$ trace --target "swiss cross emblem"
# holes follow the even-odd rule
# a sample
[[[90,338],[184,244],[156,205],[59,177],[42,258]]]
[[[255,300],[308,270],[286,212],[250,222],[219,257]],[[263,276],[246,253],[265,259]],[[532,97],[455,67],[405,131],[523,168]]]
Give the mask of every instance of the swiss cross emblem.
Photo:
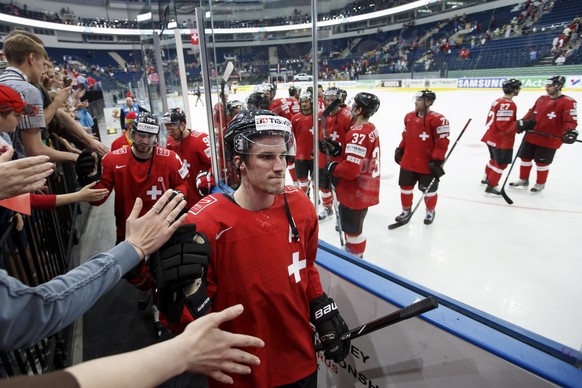
[[[267,118],[263,118],[262,121],[264,123],[268,123],[268,119]]]

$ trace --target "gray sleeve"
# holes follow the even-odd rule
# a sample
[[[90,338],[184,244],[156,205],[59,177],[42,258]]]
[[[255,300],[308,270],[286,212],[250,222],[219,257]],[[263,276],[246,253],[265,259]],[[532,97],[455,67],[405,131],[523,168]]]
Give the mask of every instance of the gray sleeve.
[[[133,247],[128,243],[122,242],[106,253],[100,253],[94,256],[84,264],[37,287],[29,287],[23,284],[18,280],[9,276],[5,271],[0,270],[0,351],[6,351],[36,344],[45,337],[61,330],[83,315],[99,298],[113,287],[119,281],[122,276],[139,263],[139,256]]]

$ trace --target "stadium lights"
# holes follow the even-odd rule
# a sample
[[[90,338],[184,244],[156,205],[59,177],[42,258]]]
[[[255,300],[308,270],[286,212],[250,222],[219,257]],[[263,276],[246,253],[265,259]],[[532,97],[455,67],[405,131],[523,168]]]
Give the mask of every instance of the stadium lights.
[[[63,31],[111,35],[140,35],[144,33],[152,33],[152,30],[92,27],[63,24],[30,19],[3,14],[0,14],[0,21],[4,21],[13,24]],[[322,27],[338,25],[372,19],[391,15],[422,7],[426,7],[430,4],[438,3],[443,0],[420,0],[407,4],[384,10],[361,15],[328,20],[317,22],[318,26]],[[292,31],[300,29],[311,29],[313,23],[304,23],[300,24],[296,24],[276,26],[244,28],[219,28],[204,30],[208,34],[225,34],[260,33],[269,32]],[[152,19],[152,12],[137,15],[137,21],[142,22]],[[188,35],[191,33],[191,29],[180,29],[181,34]],[[176,28],[177,24],[174,27],[175,22],[171,22],[167,28]],[[206,17],[209,17],[210,13],[206,12]],[[165,33],[171,33],[166,30]]]

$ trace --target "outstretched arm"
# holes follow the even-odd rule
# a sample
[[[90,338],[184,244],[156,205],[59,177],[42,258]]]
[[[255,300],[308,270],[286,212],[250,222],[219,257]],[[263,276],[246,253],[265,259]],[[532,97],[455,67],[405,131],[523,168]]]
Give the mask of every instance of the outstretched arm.
[[[220,324],[238,317],[243,311],[243,305],[237,305],[219,312],[206,315],[189,324],[182,334],[170,340],[136,351],[99,359],[76,365],[67,369],[76,379],[82,388],[97,387],[156,386],[172,377],[187,371],[199,374],[204,374],[226,384],[232,384],[233,380],[228,374],[251,374],[251,365],[257,365],[261,362],[257,357],[237,348],[244,347],[264,347],[263,341],[255,337],[227,332],[218,328]]]

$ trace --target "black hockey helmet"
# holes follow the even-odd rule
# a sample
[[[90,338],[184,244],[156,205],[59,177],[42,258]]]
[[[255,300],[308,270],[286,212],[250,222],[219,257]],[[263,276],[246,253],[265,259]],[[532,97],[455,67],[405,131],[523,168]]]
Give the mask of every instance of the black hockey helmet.
[[[228,152],[231,159],[238,154],[247,154],[252,144],[260,144],[260,139],[265,136],[281,136],[284,140],[287,147],[288,156],[295,156],[295,141],[290,121],[283,117],[277,115],[271,111],[258,109],[260,110],[243,110],[236,115],[228,125],[224,137],[225,147]]]
[[[137,131],[152,134],[158,135],[160,131],[160,123],[158,119],[154,114],[147,112],[141,112],[138,116],[132,123],[132,131]]]
[[[252,92],[248,97],[246,103],[248,109],[262,109],[269,110],[270,101],[269,97],[263,92]]]
[[[226,105],[226,111],[228,115],[232,115],[234,109],[242,109],[243,105],[243,104],[241,101],[237,100],[231,100],[233,101],[228,101]]]
[[[428,89],[423,90],[419,91],[415,94],[415,98],[421,98],[425,100],[430,100],[434,102],[436,99],[436,94],[432,91]]]
[[[371,117],[375,113],[376,113],[379,108],[380,104],[380,100],[376,95],[366,92],[359,92],[354,98],[354,105],[362,108],[362,115],[366,117]]]
[[[177,125],[182,122],[186,124],[186,116],[182,109],[178,107],[177,108],[173,108],[166,112],[162,118],[162,122],[165,124],[172,123],[176,125]]]
[[[522,83],[522,82],[517,79],[513,78],[504,81],[502,87],[503,92],[507,94],[512,93],[519,89],[521,89]]]
[[[554,76],[547,79],[546,81],[546,85],[552,85],[558,87],[558,86],[563,87],[566,81],[565,77],[563,76],[557,75],[559,76]]]
[[[347,91],[343,89],[339,89],[340,95],[340,99],[343,105],[345,102],[347,98]]]
[[[293,85],[291,85],[288,90],[289,90],[289,95],[290,97],[294,97],[299,94],[300,89]]]

